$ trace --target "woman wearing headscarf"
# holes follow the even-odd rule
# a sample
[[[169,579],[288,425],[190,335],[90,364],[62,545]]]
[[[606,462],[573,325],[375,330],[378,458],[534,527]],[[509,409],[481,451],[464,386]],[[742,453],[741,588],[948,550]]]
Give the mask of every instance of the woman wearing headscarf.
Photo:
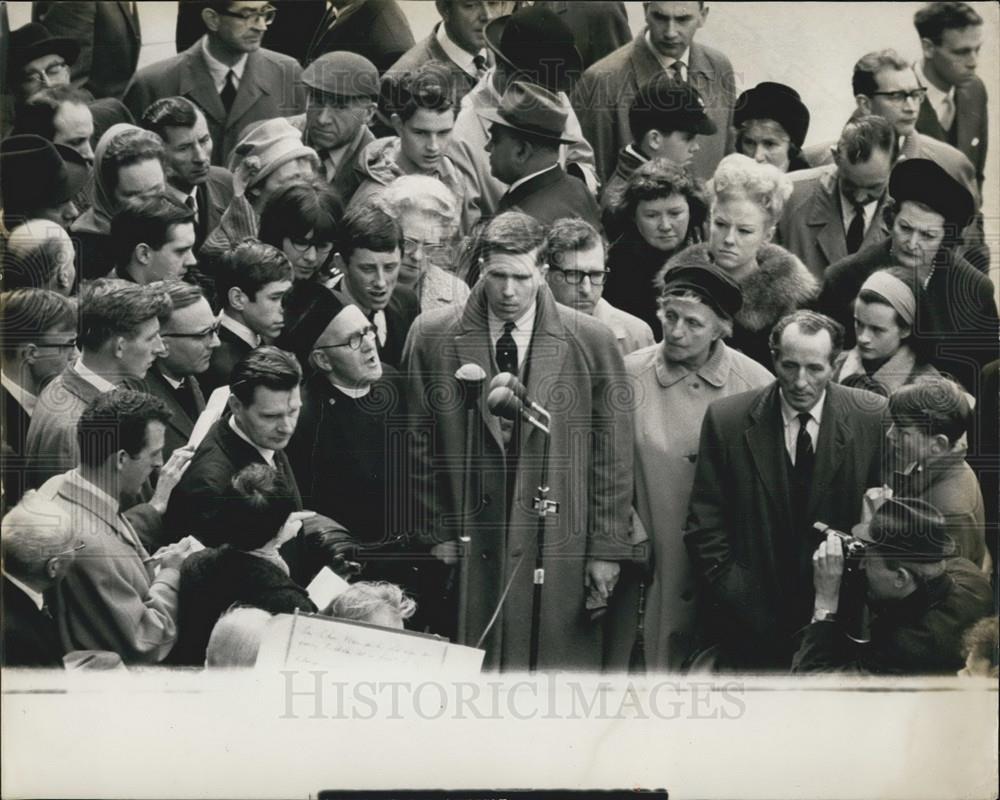
[[[699,262],[687,264],[682,253],[676,267],[662,274],[657,300],[663,335],[662,342],[629,354],[624,361],[637,398],[634,425],[636,447],[634,512],[637,542],[645,540],[651,553],[652,579],[645,588],[643,627],[647,670],[679,670],[696,648],[695,582],[682,536],[694,476],[702,420],[710,403],[724,397],[766,385],[774,379],[770,372],[752,359],[724,344],[743,303],[740,286],[720,269]]]

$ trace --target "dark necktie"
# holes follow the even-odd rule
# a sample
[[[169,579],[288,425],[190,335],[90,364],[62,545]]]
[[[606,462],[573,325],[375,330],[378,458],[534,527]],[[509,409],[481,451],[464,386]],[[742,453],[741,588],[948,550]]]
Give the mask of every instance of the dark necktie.
[[[860,248],[864,237],[865,230],[864,207],[862,204],[853,203],[854,215],[847,230],[846,239],[847,250],[848,254],[853,254]]]
[[[237,87],[235,81],[235,73],[230,69],[226,76],[225,85],[220,93],[220,97],[227,113],[231,110],[234,101],[237,93]]]
[[[508,372],[516,375],[518,372],[518,354],[517,345],[512,335],[515,326],[514,322],[505,322],[502,335],[498,339],[496,345],[496,362],[501,372]]]
[[[675,61],[668,67],[668,71],[671,77],[678,83],[685,83],[683,69],[683,64],[679,61]]]
[[[811,417],[810,413],[802,412],[797,415],[799,426],[796,442],[795,470],[804,485],[808,486],[811,481],[815,455],[812,440],[807,427]]]
[[[195,402],[192,390],[185,378],[177,388],[173,390],[174,397],[183,410],[193,422],[196,421],[199,415]]]

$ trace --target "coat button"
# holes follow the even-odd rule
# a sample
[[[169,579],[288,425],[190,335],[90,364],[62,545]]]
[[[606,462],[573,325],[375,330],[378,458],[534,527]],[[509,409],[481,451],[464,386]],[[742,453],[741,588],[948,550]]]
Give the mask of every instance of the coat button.
[[[693,382],[690,386],[694,389],[698,389],[700,388],[700,384],[697,382]]]
[[[481,554],[481,559],[484,560],[488,560],[489,556],[488,554],[484,552],[484,553]]]

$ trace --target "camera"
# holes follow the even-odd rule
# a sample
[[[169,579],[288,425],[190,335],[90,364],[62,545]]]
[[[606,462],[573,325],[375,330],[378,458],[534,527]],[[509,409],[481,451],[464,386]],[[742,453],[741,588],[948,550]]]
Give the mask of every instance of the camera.
[[[868,610],[866,601],[867,589],[867,581],[864,573],[863,562],[868,546],[865,541],[835,529],[822,522],[816,522],[813,527],[825,538],[828,534],[833,534],[841,540],[844,558],[844,569],[841,581],[837,618],[841,621],[844,632],[852,640],[859,643],[865,643],[870,640],[868,628]]]

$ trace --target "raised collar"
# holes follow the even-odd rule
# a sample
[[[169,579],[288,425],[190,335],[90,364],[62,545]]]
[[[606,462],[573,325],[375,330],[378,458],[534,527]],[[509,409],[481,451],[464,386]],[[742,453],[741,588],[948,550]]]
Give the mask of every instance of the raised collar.
[[[255,449],[269,466],[275,467],[275,451],[270,449],[260,447],[250,439],[248,435],[241,430],[238,425],[234,416],[231,416],[228,423],[230,428],[237,436]]]

